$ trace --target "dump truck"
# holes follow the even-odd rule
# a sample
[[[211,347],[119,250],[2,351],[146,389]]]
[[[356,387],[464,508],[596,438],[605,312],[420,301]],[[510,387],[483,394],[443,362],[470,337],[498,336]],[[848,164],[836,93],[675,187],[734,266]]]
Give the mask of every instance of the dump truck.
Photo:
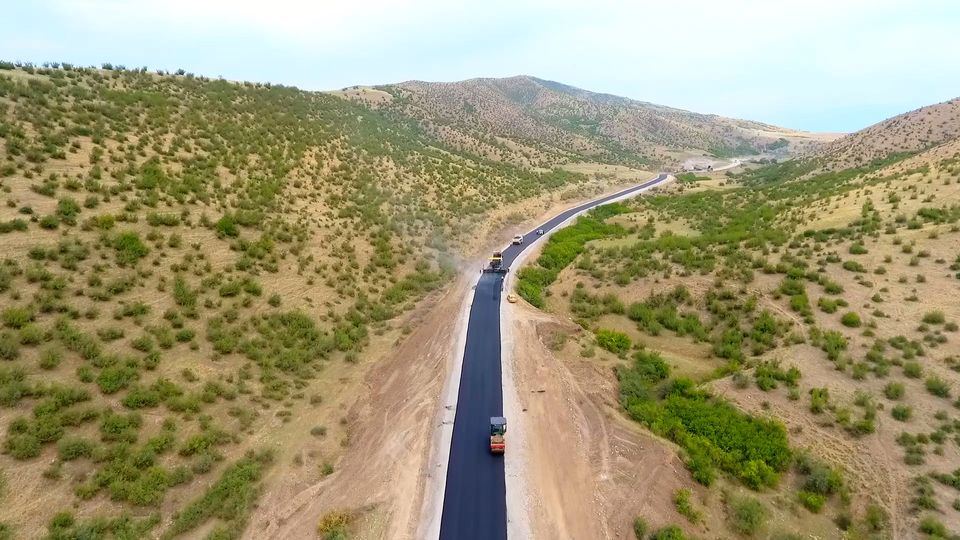
[[[505,451],[505,434],[507,429],[505,417],[491,417],[490,422],[490,452],[494,454],[503,454]]]
[[[483,269],[484,272],[507,273],[509,269],[503,266],[503,259],[502,252],[497,251],[489,258],[489,262],[488,266]]]

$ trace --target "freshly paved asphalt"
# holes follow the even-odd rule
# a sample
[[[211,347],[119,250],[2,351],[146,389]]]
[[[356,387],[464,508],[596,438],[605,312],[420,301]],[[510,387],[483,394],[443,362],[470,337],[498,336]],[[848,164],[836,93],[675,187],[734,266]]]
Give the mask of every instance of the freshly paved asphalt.
[[[503,415],[499,310],[504,274],[483,273],[477,283],[473,303],[470,310],[463,363],[449,459],[439,538],[446,540],[494,540],[507,538],[507,513],[505,495],[504,457],[489,453],[489,417]],[[565,211],[537,228],[548,232],[577,213],[662,182],[668,175],[662,173],[650,181]],[[524,235],[524,245],[511,245],[503,251],[503,265],[509,267],[520,253],[538,237],[535,229]],[[510,418],[507,418],[506,451],[510,451]]]

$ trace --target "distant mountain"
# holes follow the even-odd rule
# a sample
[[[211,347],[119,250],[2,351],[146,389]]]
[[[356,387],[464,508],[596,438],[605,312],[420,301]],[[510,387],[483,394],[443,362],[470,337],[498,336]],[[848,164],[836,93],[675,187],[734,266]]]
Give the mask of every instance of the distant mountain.
[[[812,149],[821,140],[818,136],[756,122],[696,113],[612,95],[592,92],[563,84],[527,76],[506,78],[483,78],[447,83],[412,81],[369,88],[354,87],[340,92],[343,96],[417,120],[423,128],[448,144],[496,159],[539,166],[548,166],[571,161],[593,161],[634,165],[650,164],[663,165],[676,164],[684,157],[707,154],[722,157],[775,151],[782,155],[791,155]]]
[[[892,154],[904,152],[911,153],[922,151],[956,139],[960,136],[960,97],[948,101],[923,107],[888,119],[851,134],[842,137],[822,147],[816,154],[824,160],[827,169],[840,169],[868,164],[872,161],[885,158]]]

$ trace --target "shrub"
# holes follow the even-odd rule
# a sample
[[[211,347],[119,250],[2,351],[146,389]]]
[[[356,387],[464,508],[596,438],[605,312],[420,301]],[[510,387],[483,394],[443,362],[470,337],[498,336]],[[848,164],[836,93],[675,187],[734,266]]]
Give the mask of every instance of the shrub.
[[[20,329],[28,325],[34,318],[34,314],[30,309],[18,307],[11,307],[4,309],[1,316],[4,326],[9,328]]]
[[[125,265],[134,264],[149,253],[149,249],[142,241],[137,233],[132,231],[128,231],[116,235],[112,243],[113,247],[116,252],[117,261],[121,264]]]
[[[649,540],[687,540],[688,537],[685,534],[678,526],[673,525],[669,525],[658,530],[650,535]]]
[[[109,412],[103,416],[100,426],[101,437],[103,441],[108,442],[120,441],[125,442],[135,442],[142,422],[140,415],[136,413],[122,414]]]
[[[867,272],[864,266],[858,262],[852,260],[848,260],[843,262],[842,267],[846,270],[853,272],[860,273]]]
[[[922,322],[928,324],[943,324],[945,321],[945,314],[941,311],[938,310],[925,313],[922,318]]]
[[[918,362],[914,361],[905,362],[902,367],[905,376],[909,378],[919,378],[922,374],[922,368]]]
[[[797,494],[798,500],[806,509],[814,513],[819,513],[826,502],[826,497],[822,494],[805,491],[799,491]]]
[[[348,513],[343,511],[333,511],[324,515],[321,519],[318,525],[317,532],[322,540],[343,540],[347,538],[347,532],[352,520],[352,516]]]
[[[19,340],[12,334],[8,332],[0,333],[0,360],[14,360],[19,357],[20,353]]]
[[[701,513],[695,509],[691,500],[691,493],[689,489],[679,489],[674,492],[673,499],[674,504],[678,512],[685,517],[692,523],[698,523],[702,518]]]
[[[875,504],[867,505],[864,521],[869,531],[876,532],[883,531],[888,526],[889,518],[885,509]]]
[[[194,529],[213,517],[219,517],[238,537],[245,526],[248,515],[259,493],[258,484],[265,466],[270,463],[272,457],[269,453],[255,454],[249,453],[244,457],[225,469],[219,480],[209,487],[205,493],[188,504],[175,516],[167,532],[172,535],[181,535]]]
[[[945,525],[936,518],[932,516],[927,516],[920,520],[919,531],[934,538],[950,538],[951,536]]]
[[[631,340],[626,334],[611,330],[600,329],[596,333],[597,344],[603,348],[615,354],[623,354],[627,352],[631,345]]]
[[[945,398],[950,396],[950,384],[943,379],[937,376],[931,376],[926,379],[925,386],[928,392],[938,397]]]
[[[838,304],[836,300],[833,300],[826,297],[821,297],[818,301],[818,306],[823,312],[832,314],[836,312],[838,308]]]
[[[139,373],[135,368],[124,365],[117,365],[104,368],[96,379],[96,381],[102,392],[106,394],[112,394],[122,389],[126,388],[139,377]]]
[[[60,440],[57,445],[58,449],[59,458],[64,461],[70,461],[81,458],[89,458],[93,455],[94,446],[91,441],[78,437],[69,437]]]
[[[633,530],[636,540],[645,540],[647,532],[649,527],[645,519],[641,517],[634,518],[633,526]]]
[[[884,395],[889,399],[894,400],[898,400],[902,398],[905,392],[905,388],[903,384],[898,382],[889,382],[884,388]]]
[[[841,319],[841,323],[845,326],[853,328],[860,327],[862,323],[860,317],[857,313],[853,312],[848,312],[843,315]]]
[[[814,414],[819,414],[825,411],[829,405],[829,392],[827,388],[812,388],[809,392],[811,399],[810,411]]]
[[[737,532],[741,534],[751,536],[758,532],[765,522],[768,516],[768,512],[761,502],[751,497],[738,497],[729,502],[728,509],[731,527]]]
[[[14,459],[21,460],[30,459],[39,456],[41,449],[41,442],[33,433],[20,433],[7,436],[5,443],[5,449]]]
[[[909,420],[912,415],[912,408],[909,406],[901,404],[898,404],[891,409],[891,416],[895,419],[902,422]]]
[[[220,234],[230,237],[235,237],[239,236],[239,228],[233,215],[229,214],[225,214],[214,225],[215,230]]]

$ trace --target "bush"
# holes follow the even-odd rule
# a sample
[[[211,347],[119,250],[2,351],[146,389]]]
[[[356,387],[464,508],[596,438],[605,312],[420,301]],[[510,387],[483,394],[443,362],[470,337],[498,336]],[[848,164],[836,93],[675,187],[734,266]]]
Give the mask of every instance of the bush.
[[[41,444],[38,438],[31,433],[22,433],[18,434],[9,435],[5,442],[5,449],[14,459],[21,460],[30,459],[39,456],[41,449]]]
[[[912,408],[909,406],[901,404],[898,404],[891,409],[891,416],[895,419],[902,422],[909,420],[912,415]]]
[[[751,497],[739,497],[734,499],[729,503],[728,510],[732,528],[737,532],[744,535],[751,536],[758,532],[765,522],[768,516],[768,512],[761,502]]]
[[[938,310],[925,313],[922,318],[922,322],[928,324],[943,324],[945,321],[945,314],[941,311]]]
[[[149,253],[149,249],[142,241],[137,233],[132,231],[129,231],[118,234],[113,240],[112,245],[116,252],[117,261],[123,265],[134,264]]]
[[[945,539],[952,537],[945,525],[933,516],[925,516],[920,522],[919,527],[919,531],[932,537]]]
[[[926,379],[925,386],[928,392],[938,397],[945,398],[949,397],[950,393],[950,384],[943,379],[937,376],[931,376]]]
[[[14,360],[19,357],[20,353],[19,340],[12,334],[8,332],[0,333],[0,360]]]
[[[841,319],[841,323],[845,326],[853,328],[860,327],[862,323],[860,316],[854,312],[848,312],[843,315]]]
[[[618,355],[626,353],[631,348],[631,340],[626,334],[611,330],[600,329],[596,333],[597,344],[603,348],[613,353]]]
[[[633,530],[636,540],[645,540],[648,529],[649,528],[647,522],[641,517],[636,517],[633,523]]]
[[[670,525],[656,531],[650,535],[649,540],[687,540],[688,537],[685,534],[678,526]]]
[[[20,329],[28,325],[34,318],[34,314],[30,309],[17,307],[11,307],[4,309],[1,316],[4,326],[15,329]]]
[[[799,491],[797,494],[798,500],[808,511],[815,513],[819,513],[822,509],[826,501],[826,497],[818,493],[814,493],[806,491]]]
[[[248,515],[259,493],[259,482],[265,466],[270,463],[272,457],[269,453],[256,454],[249,453],[244,457],[225,469],[218,481],[208,488],[205,493],[188,504],[175,516],[168,531],[172,536],[181,535],[194,529],[211,518],[218,517],[238,536],[245,526]]]
[[[673,379],[659,393],[666,396],[659,401],[655,399],[657,393],[654,388],[662,374],[649,357],[641,357],[632,367],[617,369],[622,402],[632,418],[647,425],[651,430],[680,444],[687,452],[686,463],[697,481],[709,485],[714,478],[714,468],[721,468],[756,486],[776,483],[777,472],[782,471],[790,464],[791,456],[784,426],[776,421],[757,418],[743,413],[725,401],[710,397],[696,390],[694,383],[687,379]]]
[[[135,368],[124,365],[108,366],[103,369],[97,378],[96,381],[102,392],[106,394],[112,394],[122,389],[126,388],[139,377],[139,373]]]
[[[898,400],[903,397],[905,392],[905,388],[903,384],[898,382],[889,382],[884,388],[884,394],[888,399],[893,400]]]
[[[324,515],[321,519],[318,525],[317,532],[322,540],[345,540],[347,537],[347,533],[353,517],[348,513],[343,511],[333,511]]]
[[[902,367],[905,376],[909,378],[919,378],[922,374],[922,368],[918,362],[914,361],[905,362]]]
[[[63,360],[63,353],[57,347],[51,347],[40,353],[40,369],[56,369]]]
[[[90,458],[93,454],[94,446],[91,441],[78,437],[70,437],[59,440],[58,444],[58,450],[59,458],[64,461],[70,461],[81,458]]]
[[[685,517],[692,523],[698,523],[702,518],[701,513],[695,509],[691,500],[691,491],[688,489],[679,489],[674,492],[673,499],[674,504],[678,512]]]

